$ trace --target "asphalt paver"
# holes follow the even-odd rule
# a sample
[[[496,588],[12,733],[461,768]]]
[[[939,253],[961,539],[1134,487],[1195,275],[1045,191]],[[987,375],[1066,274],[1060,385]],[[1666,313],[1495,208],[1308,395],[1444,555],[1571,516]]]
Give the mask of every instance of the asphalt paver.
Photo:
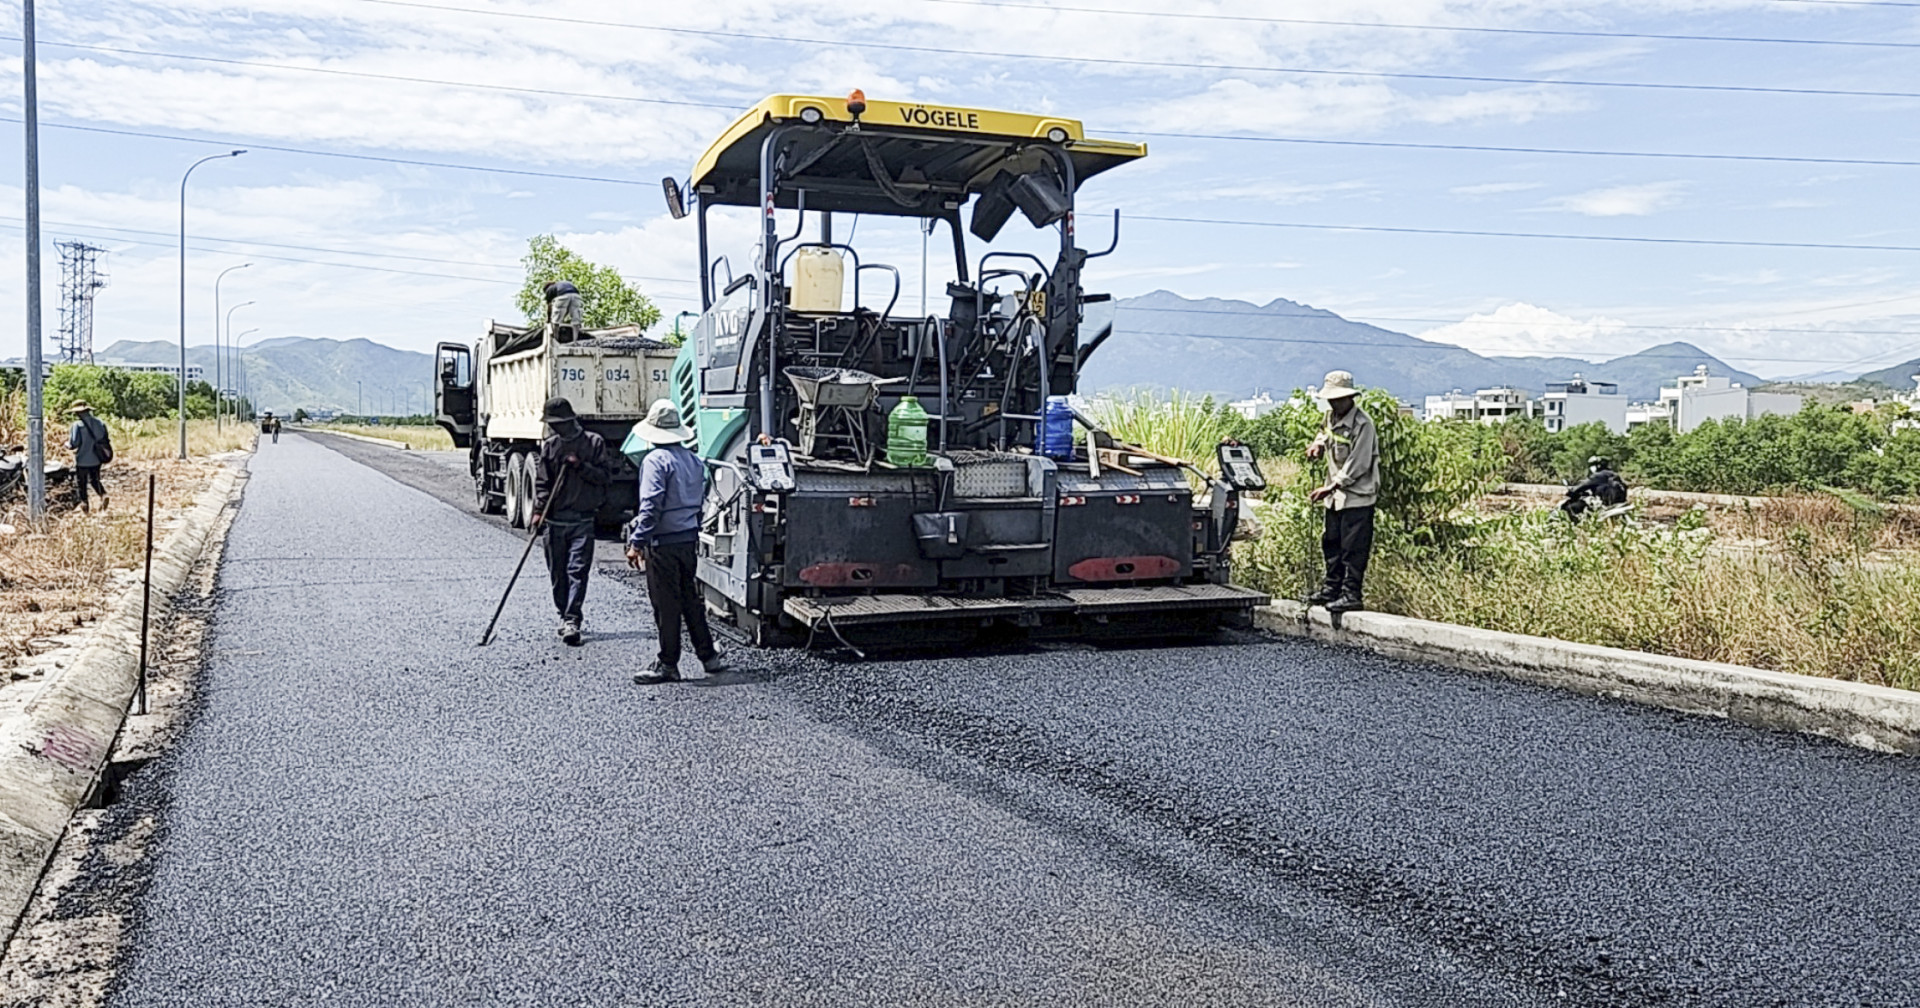
[[[290,436],[260,452],[226,552],[201,711],[143,785],[162,817],[157,864],[116,1002],[125,1005],[333,1004],[1894,1005],[1920,1004],[1920,773],[1910,760],[1309,644],[1247,636],[1170,648],[1051,647],[858,662],[795,652],[740,652],[742,672],[663,688],[628,684],[653,647],[642,594],[603,563],[589,600],[589,644],[569,649],[555,638],[538,557],[488,649],[472,645],[524,540],[461,509],[462,468],[373,446]]]

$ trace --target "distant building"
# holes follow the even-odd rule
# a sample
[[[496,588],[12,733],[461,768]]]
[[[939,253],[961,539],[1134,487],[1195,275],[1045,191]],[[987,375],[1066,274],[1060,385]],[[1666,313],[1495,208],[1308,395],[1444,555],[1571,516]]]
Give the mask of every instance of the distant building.
[[[1770,414],[1792,414],[1801,408],[1804,398],[1798,394],[1755,392],[1744,388],[1727,377],[1710,375],[1706,365],[1701,365],[1690,375],[1678,377],[1675,387],[1662,387],[1659,397],[1676,431],[1682,433],[1692,431],[1708,420],[1751,419]]]
[[[1426,396],[1422,413],[1424,419],[1430,421],[1461,419],[1470,420],[1474,418],[1474,397],[1464,394],[1459,388],[1445,394]]]
[[[95,360],[98,366],[133,372],[150,373],[159,373],[178,376],[179,370],[178,364],[163,364],[102,360]],[[200,365],[189,364],[186,369],[188,382],[203,381],[204,368]]]
[[[1672,421],[1670,405],[1664,401],[1654,403],[1636,403],[1628,406],[1624,418],[1626,429],[1630,431],[1648,423],[1656,423],[1670,426]]]
[[[1255,419],[1279,407],[1280,403],[1275,401],[1267,392],[1261,390],[1252,398],[1229,402],[1228,407],[1247,420]]]
[[[0,369],[17,371],[24,375],[26,368],[26,362],[24,358],[9,358],[0,361]],[[43,377],[51,377],[53,361],[43,358],[42,365]]]
[[[1619,395],[1617,383],[1586,380],[1576,373],[1569,381],[1548,383],[1546,392],[1541,401],[1543,424],[1550,433],[1558,433],[1566,429],[1588,423],[1601,422],[1613,433],[1624,433],[1628,428],[1628,403]]]
[[[1522,390],[1510,386],[1476,390],[1470,397],[1458,389],[1443,395],[1425,397],[1423,416],[1427,421],[1448,420],[1467,420],[1489,424],[1494,424],[1517,418],[1531,417],[1538,414],[1538,404]]]

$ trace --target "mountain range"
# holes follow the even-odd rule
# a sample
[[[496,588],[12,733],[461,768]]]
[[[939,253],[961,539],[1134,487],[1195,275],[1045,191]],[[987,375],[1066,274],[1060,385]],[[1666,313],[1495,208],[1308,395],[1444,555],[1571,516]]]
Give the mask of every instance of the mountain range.
[[[1915,387],[1915,376],[1920,374],[1920,358],[1905,363],[1862,375],[1859,380],[1865,382],[1876,382],[1903,391],[1912,391]]]
[[[1361,385],[1381,387],[1410,402],[1452,390],[1512,386],[1534,393],[1575,376],[1618,383],[1622,395],[1638,400],[1657,398],[1659,388],[1700,366],[1750,387],[1764,380],[1734,368],[1688,342],[1669,343],[1600,363],[1575,358],[1490,356],[1347,319],[1331,312],[1279,298],[1264,305],[1225,299],[1188,299],[1164,290],[1146,295],[1115,300],[1102,316],[1090,307],[1088,332],[1112,319],[1116,331],[1091,357],[1081,385],[1084,392],[1131,388],[1178,389],[1236,399],[1263,390],[1278,393],[1319,383],[1329,370],[1351,370]],[[424,412],[431,408],[432,356],[363,339],[288,338],[268,339],[243,348],[246,373],[256,406],[289,414],[296,407],[382,414]],[[98,360],[170,364],[178,359],[176,343],[120,341],[98,353]],[[214,376],[212,348],[188,347],[189,361]],[[1920,372],[1920,361],[1880,373],[1900,375],[1893,387],[1910,388],[1909,375]]]
[[[1281,392],[1318,384],[1328,370],[1351,370],[1360,385],[1382,387],[1404,400],[1418,403],[1428,394],[1508,386],[1540,394],[1548,382],[1564,381],[1578,374],[1589,380],[1618,383],[1622,395],[1638,400],[1657,399],[1659,388],[1701,366],[1749,387],[1764,383],[1758,376],[1736,369],[1690,343],[1672,342],[1599,363],[1577,358],[1484,356],[1453,345],[1430,341],[1344,318],[1332,312],[1277,298],[1265,305],[1222,299],[1190,300],[1165,290],[1116,300],[1110,311],[1115,333],[1091,358],[1082,380],[1087,391],[1131,387],[1186,390],[1236,398],[1262,390]],[[1090,309],[1089,321],[1102,325]]]
[[[432,402],[433,358],[429,354],[398,349],[363,338],[344,340],[286,337],[265,340],[241,347],[243,369],[255,407],[290,416],[294,408],[332,409],[355,414],[370,413],[388,415],[430,412]],[[96,353],[96,360],[138,363],[178,363],[178,344],[162,341],[122,341]],[[201,366],[209,383],[215,378],[215,351],[209,346],[188,346],[188,363]],[[238,383],[230,375],[223,384],[234,389]]]

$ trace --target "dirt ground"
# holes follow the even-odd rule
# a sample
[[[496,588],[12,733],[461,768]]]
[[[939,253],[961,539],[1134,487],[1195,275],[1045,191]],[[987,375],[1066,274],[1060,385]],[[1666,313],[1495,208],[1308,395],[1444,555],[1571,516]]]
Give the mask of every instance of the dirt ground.
[[[22,660],[56,647],[110,604],[120,589],[139,580],[145,548],[146,486],[149,473],[156,478],[155,543],[160,542],[222,465],[234,463],[232,455],[183,460],[129,461],[106,466],[101,473],[112,503],[103,510],[96,499],[91,514],[77,509],[70,480],[49,487],[49,517],[37,525],[27,518],[24,500],[15,499],[0,507],[0,689],[31,675],[20,670]]]

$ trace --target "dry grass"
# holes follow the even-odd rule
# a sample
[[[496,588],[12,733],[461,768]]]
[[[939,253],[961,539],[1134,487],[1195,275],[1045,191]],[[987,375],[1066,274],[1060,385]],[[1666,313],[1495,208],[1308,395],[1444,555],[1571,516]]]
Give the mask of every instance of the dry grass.
[[[1690,512],[1673,522],[1592,523],[1576,528],[1541,507],[1518,513],[1482,513],[1477,528],[1460,540],[1424,546],[1383,535],[1369,576],[1368,601],[1375,608],[1423,619],[1920,690],[1920,532],[1906,519],[1826,496],[1773,501],[1763,507]],[[1318,567],[1312,514],[1270,507],[1268,536],[1246,551],[1249,577],[1277,593],[1294,595]]]
[[[442,427],[412,425],[390,426],[351,425],[347,424],[312,425],[318,430],[334,430],[405,443],[415,450],[452,450],[454,446],[450,435]]]
[[[111,498],[110,508],[83,513],[74,506],[69,481],[49,488],[50,515],[36,523],[28,520],[18,500],[0,511],[0,522],[15,528],[12,534],[0,534],[0,664],[39,649],[32,642],[71,630],[97,615],[113,596],[116,572],[137,573],[144,557],[146,476],[151,472],[156,478],[156,539],[165,538],[164,524],[189,507],[220,465],[204,459],[114,463],[101,472]]]
[[[27,519],[24,501],[15,499],[0,507],[0,523],[14,530],[0,533],[0,665],[42,648],[33,643],[71,630],[94,617],[114,596],[117,572],[129,577],[142,566],[145,542],[145,499],[148,474],[155,476],[157,538],[165,537],[164,525],[194,502],[221,464],[208,456],[253,446],[253,433],[245,427],[215,430],[213,420],[189,421],[188,444],[193,458],[178,460],[178,427],[166,420],[132,422],[110,419],[117,459],[101,471],[112,504],[89,514],[78,510],[70,477],[48,487],[49,514],[37,523]],[[62,424],[50,431],[49,456],[58,461],[67,461]]]
[[[108,418],[117,461],[132,461],[177,459],[179,452],[178,422],[170,419],[132,421]],[[187,427],[187,448],[190,457],[205,457],[232,451],[252,449],[258,428],[245,424],[222,423],[217,429],[214,420],[189,420]]]

